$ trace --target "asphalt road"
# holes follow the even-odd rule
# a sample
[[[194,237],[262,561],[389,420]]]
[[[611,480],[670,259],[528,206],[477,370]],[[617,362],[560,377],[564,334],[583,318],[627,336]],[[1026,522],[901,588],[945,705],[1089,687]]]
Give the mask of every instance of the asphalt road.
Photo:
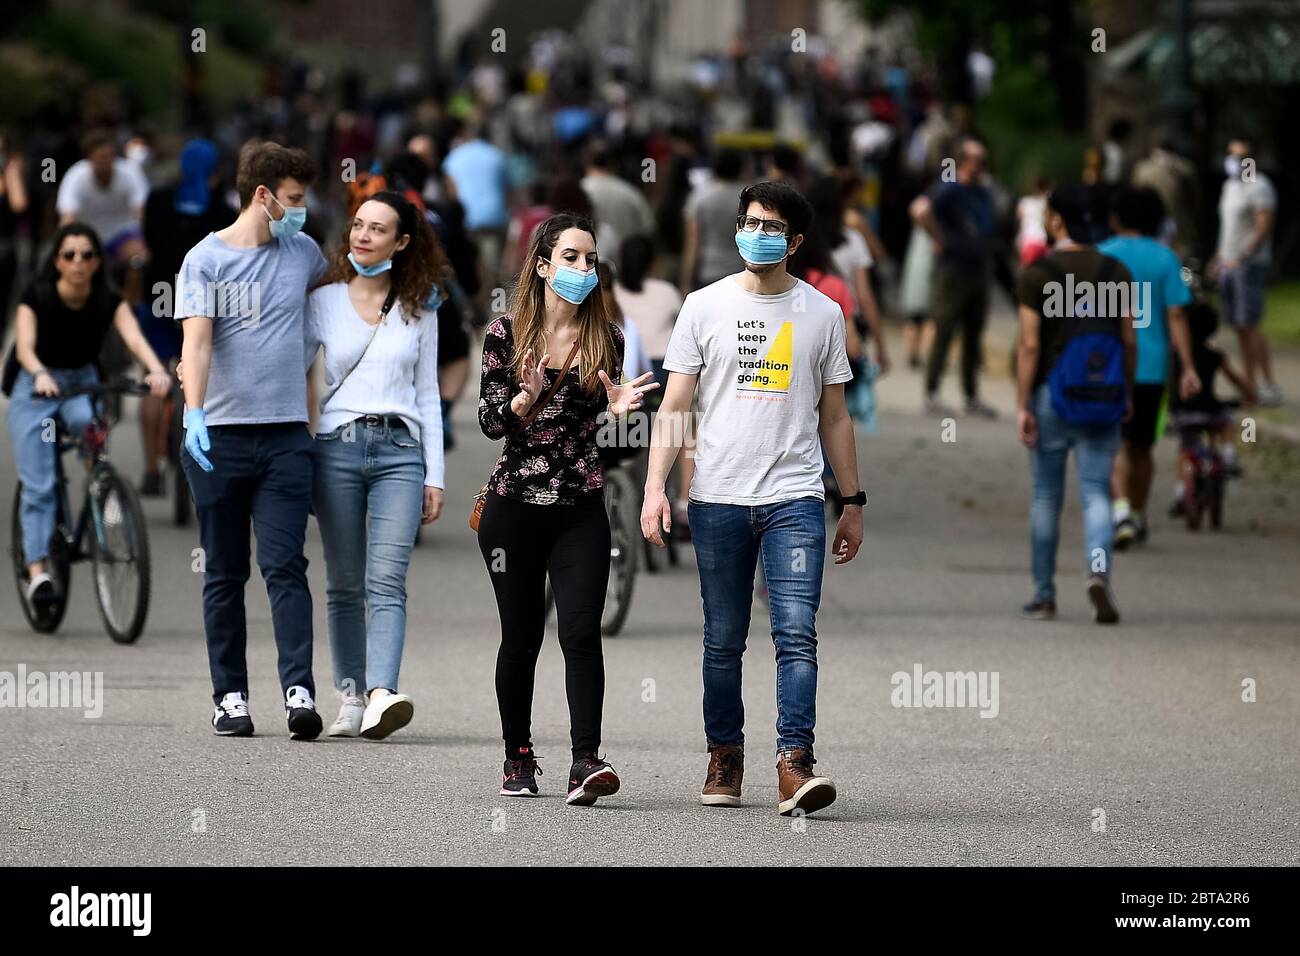
[[[502,752],[492,679],[498,627],[489,582],[464,516],[494,454],[472,425],[472,396],[458,410],[462,444],[450,457],[446,515],[416,552],[409,579],[411,619],[401,685],[417,701],[414,723],[388,741],[286,739],[266,596],[256,574],[248,590],[254,739],[214,738],[197,575],[189,570],[196,533],[168,525],[166,501],[149,501],[155,592],[148,629],[135,647],[114,646],[100,628],[85,565],[74,570],[74,602],[57,636],[28,632],[9,583],[0,588],[0,671],[103,671],[104,713],[95,720],[76,710],[0,708],[0,864],[789,864],[1295,864],[1300,861],[1300,559],[1296,472],[1252,456],[1248,480],[1232,485],[1225,531],[1191,534],[1161,516],[1146,550],[1117,558],[1115,578],[1124,623],[1113,629],[1092,625],[1082,585],[1079,512],[1072,496],[1063,523],[1059,621],[1021,621],[1017,608],[1030,596],[1027,537],[1028,467],[1009,420],[1009,385],[994,381],[988,393],[1006,412],[1000,423],[957,419],[955,442],[940,441],[940,423],[917,416],[916,375],[899,370],[883,385],[881,434],[859,437],[859,458],[869,497],[866,544],[855,563],[828,568],[820,617],[819,768],[838,782],[840,800],[805,821],[778,817],[774,757],[774,663],[765,615],[756,612],[746,670],[748,757],[743,809],[702,808],[696,798],[706,765],[700,708],[700,600],[690,548],[680,568],[641,577],[625,633],[606,642],[605,752],[625,782],[623,792],[588,810],[564,806],[568,740],[561,655],[551,636],[539,661],[534,732],[544,771],[541,800],[497,797]],[[891,676],[922,670],[997,672],[998,714],[985,718],[974,708],[895,708]],[[321,710],[333,718],[321,549],[313,526],[309,541]],[[114,435],[114,459],[138,478],[138,439],[130,422]],[[7,516],[15,481],[7,433],[0,442],[0,498]],[[1173,444],[1160,447],[1157,498],[1167,495]],[[1246,679],[1256,681],[1256,701],[1242,701]]]

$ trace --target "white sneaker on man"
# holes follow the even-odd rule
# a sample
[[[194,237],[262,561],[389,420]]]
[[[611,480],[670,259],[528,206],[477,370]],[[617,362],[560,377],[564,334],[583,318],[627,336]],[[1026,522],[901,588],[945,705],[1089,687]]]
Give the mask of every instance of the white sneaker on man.
[[[383,739],[410,722],[413,716],[413,702],[408,695],[396,693],[384,688],[378,688],[370,692],[360,729],[360,736],[374,740]]]
[[[362,721],[366,710],[365,703],[359,696],[344,696],[338,716],[329,728],[328,737],[359,737]]]

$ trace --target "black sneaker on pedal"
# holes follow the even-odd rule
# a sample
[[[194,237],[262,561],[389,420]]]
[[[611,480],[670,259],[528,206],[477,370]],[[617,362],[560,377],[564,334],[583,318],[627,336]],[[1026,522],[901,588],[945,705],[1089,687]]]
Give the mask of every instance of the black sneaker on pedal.
[[[611,766],[593,753],[580,756],[574,761],[571,770],[566,803],[577,806],[589,806],[595,804],[599,797],[612,795],[620,789],[620,780]]]
[[[537,796],[539,792],[536,776],[544,775],[537,763],[537,757],[531,747],[519,747],[514,756],[507,757],[503,766],[503,782],[499,793],[503,796],[518,796],[522,797]]]
[[[252,736],[254,731],[246,696],[243,692],[229,692],[223,696],[222,701],[214,708],[213,725],[215,735],[241,737]]]

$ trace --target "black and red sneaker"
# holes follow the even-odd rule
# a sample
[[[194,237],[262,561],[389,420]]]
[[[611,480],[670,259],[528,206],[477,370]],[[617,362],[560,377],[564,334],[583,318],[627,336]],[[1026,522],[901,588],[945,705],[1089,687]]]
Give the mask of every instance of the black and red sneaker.
[[[620,789],[620,780],[611,766],[595,753],[577,756],[571,768],[566,804],[581,806],[589,806],[594,804],[599,797],[612,795]]]
[[[514,756],[508,756],[503,765],[503,783],[499,794],[505,796],[537,796],[539,792],[536,777],[542,775],[542,771],[537,764],[537,758],[531,747],[519,747]]]

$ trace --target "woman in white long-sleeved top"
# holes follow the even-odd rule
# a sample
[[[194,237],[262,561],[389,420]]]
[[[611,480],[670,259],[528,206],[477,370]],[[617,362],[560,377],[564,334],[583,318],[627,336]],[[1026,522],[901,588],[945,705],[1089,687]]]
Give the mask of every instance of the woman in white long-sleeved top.
[[[448,262],[422,213],[400,194],[383,191],[360,206],[322,284],[309,295],[305,327],[307,364],[324,347],[325,387],[317,430],[313,502],[325,549],[329,627],[335,684],[344,700],[329,735],[383,738],[408,723],[414,713],[410,696],[396,692],[406,624],[406,573],[419,524],[435,521],[443,504],[443,439],[437,376],[437,317],[438,283]]]

